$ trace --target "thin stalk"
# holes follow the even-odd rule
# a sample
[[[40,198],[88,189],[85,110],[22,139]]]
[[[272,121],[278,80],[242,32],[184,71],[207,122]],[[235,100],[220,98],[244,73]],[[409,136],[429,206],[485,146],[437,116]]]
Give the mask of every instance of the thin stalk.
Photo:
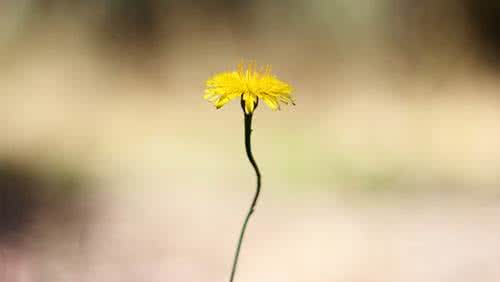
[[[238,262],[241,247],[249,220],[252,214],[254,213],[256,204],[260,194],[261,186],[261,175],[258,167],[252,153],[251,148],[251,137],[252,127],[251,129],[253,113],[245,113],[244,101],[242,98],[241,103],[244,115],[244,122],[245,126],[244,130],[245,138],[245,144],[246,154],[253,168],[254,168],[257,179],[257,184],[256,191],[249,210],[244,221],[240,234],[234,258],[233,263],[230,279],[229,281],[233,282]],[[255,107],[256,108],[258,103],[258,99]]]

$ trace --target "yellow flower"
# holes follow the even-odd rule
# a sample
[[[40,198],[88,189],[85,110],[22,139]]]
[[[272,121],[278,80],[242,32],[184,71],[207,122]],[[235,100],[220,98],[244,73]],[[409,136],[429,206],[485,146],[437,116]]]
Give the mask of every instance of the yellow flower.
[[[245,112],[248,114],[252,113],[259,99],[263,100],[272,110],[280,110],[280,102],[287,104],[290,103],[294,105],[294,102],[291,96],[292,89],[291,86],[271,75],[271,68],[269,65],[257,72],[255,63],[246,64],[240,63],[236,71],[219,73],[215,75],[206,82],[207,87],[203,98],[213,103],[218,109],[233,99],[241,97],[245,104]]]

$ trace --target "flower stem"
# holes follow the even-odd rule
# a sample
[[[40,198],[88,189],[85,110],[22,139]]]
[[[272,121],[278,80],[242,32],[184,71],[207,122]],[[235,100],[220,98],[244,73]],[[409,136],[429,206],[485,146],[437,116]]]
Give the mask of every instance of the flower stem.
[[[255,194],[241,230],[238,242],[234,259],[230,278],[229,282],[233,282],[236,270],[241,247],[249,220],[255,209],[256,204],[259,197],[261,185],[261,175],[258,167],[252,153],[251,148],[251,134],[252,130],[251,128],[253,113],[246,113],[243,100],[242,98],[241,103],[244,114],[244,118],[245,130],[244,128],[245,136],[245,146],[247,157],[255,171],[257,179],[257,185]],[[258,99],[254,108],[255,109],[257,107]]]

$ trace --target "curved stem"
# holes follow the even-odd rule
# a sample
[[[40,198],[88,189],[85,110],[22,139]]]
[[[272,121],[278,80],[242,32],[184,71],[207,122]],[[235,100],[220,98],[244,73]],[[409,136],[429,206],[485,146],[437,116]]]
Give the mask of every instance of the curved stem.
[[[234,259],[230,278],[229,282],[233,282],[236,270],[241,247],[244,237],[248,222],[255,209],[256,204],[260,194],[261,182],[261,175],[258,167],[252,153],[251,148],[251,134],[252,130],[251,128],[253,112],[248,114],[245,111],[244,102],[242,98],[242,106],[244,114],[245,132],[245,146],[247,157],[255,171],[257,179],[257,185],[255,194],[241,230],[238,242]],[[258,107],[256,103],[255,108]]]

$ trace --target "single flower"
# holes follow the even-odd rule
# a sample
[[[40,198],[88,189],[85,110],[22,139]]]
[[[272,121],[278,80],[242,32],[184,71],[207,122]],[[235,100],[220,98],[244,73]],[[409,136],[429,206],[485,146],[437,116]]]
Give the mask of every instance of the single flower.
[[[291,104],[295,105],[291,95],[292,87],[288,84],[278,79],[271,74],[271,66],[267,65],[262,70],[258,71],[254,62],[246,64],[240,63],[235,71],[219,73],[215,75],[206,82],[206,87],[205,94],[203,98],[213,103],[217,109],[218,109],[233,99],[241,97],[245,107],[245,113],[249,114],[252,113],[259,99],[263,100],[272,110],[280,110],[280,103]]]
[[[219,109],[231,100],[239,97],[244,116],[245,150],[247,157],[255,172],[257,180],[255,194],[241,229],[234,258],[229,282],[233,282],[235,275],[241,248],[248,223],[255,210],[260,193],[261,187],[261,174],[252,152],[251,145],[252,122],[253,112],[261,99],[273,110],[280,110],[280,103],[290,104],[295,104],[291,96],[292,88],[286,83],[271,75],[271,66],[264,67],[261,71],[257,71],[255,63],[250,63],[246,65],[242,63],[238,67],[236,71],[220,73],[215,75],[206,82],[207,86],[204,97],[207,100],[213,103]]]

